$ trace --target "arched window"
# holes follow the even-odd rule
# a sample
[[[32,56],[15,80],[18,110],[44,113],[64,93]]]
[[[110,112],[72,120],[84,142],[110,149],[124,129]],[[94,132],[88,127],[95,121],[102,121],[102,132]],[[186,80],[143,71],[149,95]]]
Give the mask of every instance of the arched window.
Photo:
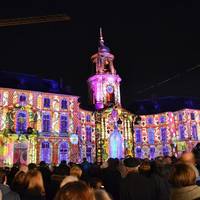
[[[50,143],[45,141],[46,142],[42,142],[41,147],[41,161],[45,161],[47,163],[51,163],[51,152]]]
[[[167,141],[167,129],[164,127],[162,127],[160,131],[161,131],[161,141],[164,143],[168,142]]]
[[[194,140],[198,140],[197,127],[194,123],[192,126],[192,139]]]
[[[68,143],[66,142],[62,142],[60,143],[59,152],[59,161],[61,162],[63,160],[68,161]]]
[[[149,128],[148,131],[148,140],[149,144],[152,144],[150,145],[154,144],[154,139],[155,141],[154,134],[155,130],[153,128]]]
[[[86,126],[86,140],[87,142],[91,142],[92,130],[93,129],[89,126]]]
[[[142,158],[142,151],[141,147],[137,147],[136,150],[136,157],[138,158]]]
[[[61,109],[67,109],[68,105],[67,107],[67,101],[68,100],[64,99],[61,101]]]
[[[123,147],[123,139],[120,132],[118,130],[114,130],[112,134],[110,135],[109,148],[109,155],[110,153],[109,157],[114,158],[119,158],[119,159],[123,157],[124,156]]]
[[[22,132],[20,133],[26,132],[27,126],[27,119],[26,112],[22,111],[20,111],[19,113],[18,111],[17,117],[16,132]]]
[[[163,149],[163,156],[168,156],[169,155],[169,151],[168,146],[164,146]]]
[[[92,162],[92,154],[91,156],[92,150],[91,152],[92,148],[91,147],[87,147],[86,150],[86,157],[88,162]]]
[[[48,113],[44,113],[43,116],[43,132],[50,132],[50,114]]]
[[[149,152],[151,160],[152,159],[154,159],[155,155],[155,147],[153,146],[150,147],[150,152]]]
[[[67,133],[68,131],[68,120],[67,115],[61,115],[60,120],[60,132],[63,133]]]
[[[136,129],[135,134],[136,139],[135,137],[135,139],[137,144],[141,143],[142,142],[141,131],[140,129]]]

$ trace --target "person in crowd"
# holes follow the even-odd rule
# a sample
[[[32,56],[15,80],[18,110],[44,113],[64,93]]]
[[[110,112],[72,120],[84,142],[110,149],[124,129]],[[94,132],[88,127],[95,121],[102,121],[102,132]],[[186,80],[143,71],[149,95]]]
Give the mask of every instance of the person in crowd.
[[[82,172],[81,168],[77,165],[75,165],[71,167],[70,170],[70,175],[73,176],[77,177],[79,180],[81,178]]]
[[[112,200],[108,193],[104,190],[98,189],[96,190],[94,190],[95,198],[95,200]]]
[[[20,198],[18,194],[12,191],[8,185],[6,185],[7,181],[7,176],[5,171],[1,170],[0,171],[0,187],[1,195],[3,200],[20,200]]]
[[[59,189],[62,182],[66,175],[69,176],[69,167],[67,165],[66,161],[65,160],[61,161],[61,162],[58,167],[56,165],[54,168],[52,176],[51,174],[51,179],[50,188],[47,190],[48,200],[52,200],[56,194]]]
[[[32,170],[37,169],[37,165],[34,163],[29,163],[28,166],[28,170]]]
[[[155,200],[155,190],[151,183],[151,181],[143,175],[139,174],[139,170],[140,162],[138,159],[131,157],[124,159],[124,164],[127,172],[127,176],[123,179],[122,179],[120,187],[120,200]]]
[[[38,170],[32,170],[28,171],[25,177],[24,184],[25,184],[25,188],[22,193],[21,196],[21,200],[45,200],[45,192],[43,180],[41,172]]]
[[[119,192],[121,179],[121,175],[118,169],[119,164],[119,160],[117,159],[109,158],[107,162],[109,166],[103,169],[102,168],[101,175],[101,180],[102,180],[105,187],[105,189],[115,200],[119,200]]]
[[[194,169],[191,165],[183,163],[178,163],[173,166],[170,176],[170,182],[172,186],[171,193],[171,200],[193,200],[199,198],[200,198],[200,187],[196,185],[196,175]]]
[[[200,143],[198,142],[194,148],[193,147],[192,151],[195,156],[196,160],[199,160],[200,162]]]
[[[52,198],[50,196],[51,194],[49,192],[51,188],[51,172],[48,165],[47,165],[45,161],[41,161],[39,165],[39,168],[38,168],[42,175],[44,186],[46,193],[47,199],[48,199]]]
[[[180,161],[186,164],[190,164],[195,166],[196,164],[196,162],[194,154],[191,152],[185,152],[181,155],[180,160]]]
[[[21,194],[25,187],[25,181],[24,183],[26,174],[24,171],[18,171],[15,176],[11,185],[12,186],[10,186],[13,191],[16,192],[21,196]]]
[[[100,178],[101,176],[101,171],[100,167],[97,163],[93,163],[93,165],[92,163],[88,171],[88,176],[92,178],[92,177],[96,177]]]
[[[0,191],[0,200],[4,199],[3,198],[1,190]]]
[[[83,158],[83,161],[80,165],[80,166],[82,170],[82,175],[81,179],[87,182],[88,182],[90,178],[89,173],[90,167],[91,169],[92,164],[88,162],[86,158]]]
[[[196,162],[195,155],[191,152],[185,152],[181,155],[180,160],[180,161],[186,164],[188,164],[192,166],[195,172],[196,176],[196,184],[199,185],[200,185],[200,178],[198,169],[196,167]]]
[[[150,177],[151,173],[151,167],[149,161],[144,161],[140,164],[139,169],[139,173],[147,177]]]
[[[17,163],[15,164],[14,164],[9,173],[7,177],[7,184],[10,185],[11,185],[12,182],[15,176],[15,175],[19,170],[19,164]]]
[[[97,190],[100,189],[104,189],[104,186],[102,180],[96,177],[94,177],[90,179],[89,183],[90,187],[91,187]]]
[[[165,165],[171,165],[172,163],[172,158],[169,156],[164,156],[164,157],[163,161]]]
[[[75,165],[77,165],[71,161],[68,163],[68,165],[70,168]]]
[[[74,181],[76,182],[71,182],[67,184],[60,188],[60,189],[56,195],[55,199],[53,200],[95,200],[95,198],[93,190],[85,183],[81,181]]]
[[[83,162],[81,164],[81,168],[82,168],[84,173],[87,173],[91,165],[90,164],[85,157],[84,159],[83,157]]]
[[[66,176],[62,181],[60,185],[60,188],[67,184],[68,183],[78,181],[80,180],[75,176]]]
[[[139,173],[147,178],[151,183],[152,188],[155,190],[155,200],[169,200],[169,188],[168,181],[163,178],[165,177],[162,177],[155,173],[152,173],[151,168],[150,162],[144,160],[140,165],[139,169]],[[163,170],[165,165],[164,164],[161,171]]]
[[[56,167],[54,171],[57,175],[61,175],[68,176],[69,174],[70,169],[65,160],[62,160],[58,167]]]
[[[20,164],[19,169],[19,171],[22,171],[26,173],[28,172],[28,166],[24,164]]]
[[[126,171],[125,167],[123,163],[123,159],[120,159],[119,162],[119,167],[118,168],[122,178],[124,178],[126,175]]]

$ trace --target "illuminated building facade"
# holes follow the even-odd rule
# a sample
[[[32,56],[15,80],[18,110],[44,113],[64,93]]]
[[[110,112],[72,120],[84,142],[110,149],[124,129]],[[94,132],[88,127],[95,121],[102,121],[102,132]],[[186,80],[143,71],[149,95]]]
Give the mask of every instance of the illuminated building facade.
[[[191,151],[193,147],[197,144],[200,139],[200,111],[192,109],[185,109],[174,112],[166,112],[158,114],[150,115],[141,115],[141,123],[134,126],[134,139],[135,153],[136,157],[144,158],[146,157],[150,158],[154,158],[158,156],[167,155],[171,155],[173,154],[178,156],[184,151]]]
[[[37,162],[43,160],[47,163],[58,163],[62,160],[77,162],[81,161],[82,157],[87,157],[88,161],[93,161],[95,156],[94,115],[92,112],[80,109],[78,100],[78,96],[65,95],[33,91],[5,88],[0,88],[0,144],[0,165],[10,165],[17,162],[24,163]]]
[[[141,158],[153,158],[163,155],[178,155],[183,151],[192,149],[200,139],[200,111],[192,109],[185,109],[174,112],[163,112],[159,114],[145,115],[141,115],[141,122],[136,124],[138,116],[121,107],[120,85],[121,79],[116,70],[113,63],[115,57],[110,53],[110,49],[104,45],[103,37],[101,32],[100,37],[100,45],[97,53],[91,57],[92,61],[95,65],[95,73],[88,80],[89,91],[95,110],[91,111],[82,109],[78,100],[78,96],[62,94],[56,88],[56,84],[53,80],[48,80],[53,86],[50,92],[37,91],[33,89],[28,90],[26,81],[23,77],[23,89],[13,89],[16,87],[7,87],[5,86],[0,88],[0,166],[11,165],[18,162],[26,164],[31,162],[38,163],[43,160],[47,163],[52,164],[58,164],[62,160],[76,162],[80,162],[84,156],[91,162],[96,161],[100,163],[110,157],[115,158],[122,158],[128,155],[134,155]],[[39,82],[32,80],[33,86]]]

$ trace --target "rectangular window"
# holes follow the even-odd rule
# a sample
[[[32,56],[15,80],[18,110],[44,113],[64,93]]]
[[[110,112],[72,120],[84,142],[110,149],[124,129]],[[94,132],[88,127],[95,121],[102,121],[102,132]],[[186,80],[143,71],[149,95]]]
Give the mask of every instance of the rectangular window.
[[[67,133],[68,129],[68,120],[66,115],[61,115],[60,129],[60,132],[63,133]]]
[[[179,117],[179,121],[182,121],[183,120],[183,116],[181,112],[178,116]]]
[[[161,141],[164,143],[168,142],[167,141],[167,129],[164,127],[162,127],[161,130]]]
[[[87,142],[91,142],[92,130],[93,129],[89,126],[87,126],[86,129],[86,140]]]
[[[140,129],[136,129],[135,135],[136,139],[135,137],[136,141],[137,145],[138,144],[142,142],[141,131]]]
[[[191,120],[195,120],[195,114],[193,113],[191,113]]]
[[[48,114],[44,114],[43,117],[43,132],[50,132],[50,115]]]
[[[17,114],[17,118],[16,131],[19,132],[23,133],[26,132],[27,121],[25,120],[27,120],[26,117],[26,112],[20,112]]]
[[[19,101],[21,102],[25,102],[26,100],[26,96],[24,95],[20,95]]]
[[[195,124],[193,125],[192,126],[192,139],[194,140],[198,140],[197,127]]]
[[[180,133],[179,137],[180,135],[180,140],[184,140],[185,138],[185,127],[182,125],[180,125],[179,128],[179,135]]]
[[[44,107],[46,108],[50,108],[50,99],[48,98],[44,98]]]
[[[155,130],[153,128],[149,128],[148,131],[148,140],[149,144],[154,144],[154,140],[155,140],[154,134]]]
[[[67,100],[65,99],[64,98],[61,102],[61,109],[67,109]]]

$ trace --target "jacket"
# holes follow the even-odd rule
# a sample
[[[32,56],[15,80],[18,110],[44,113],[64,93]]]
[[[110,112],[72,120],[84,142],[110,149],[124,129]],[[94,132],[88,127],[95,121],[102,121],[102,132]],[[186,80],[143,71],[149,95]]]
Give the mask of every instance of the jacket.
[[[120,186],[120,200],[156,200],[155,195],[156,197],[154,185],[152,183],[149,179],[138,173],[130,173],[123,179],[122,180]]]
[[[170,200],[191,200],[195,199],[200,198],[200,187],[196,185],[191,185],[193,186],[188,186],[180,188],[173,188],[171,189]]]

